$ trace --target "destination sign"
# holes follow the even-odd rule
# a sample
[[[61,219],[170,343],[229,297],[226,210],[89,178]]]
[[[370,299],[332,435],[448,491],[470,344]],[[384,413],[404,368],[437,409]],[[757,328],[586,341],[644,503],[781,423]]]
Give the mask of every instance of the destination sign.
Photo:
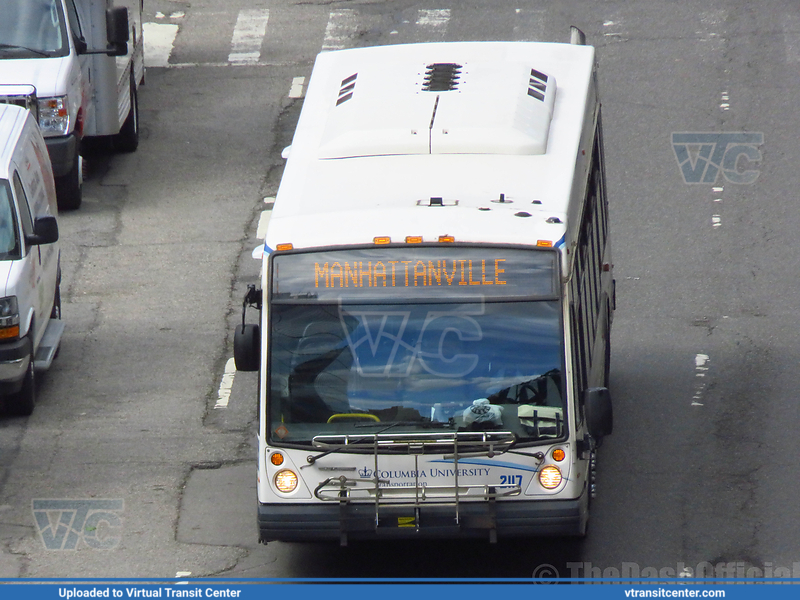
[[[272,281],[273,299],[305,298],[310,299],[378,299],[385,301],[392,299],[463,297],[468,296],[497,297],[554,297],[557,293],[557,253],[550,251],[530,251],[504,248],[428,247],[391,247],[314,252],[293,254],[276,254],[272,256]]]

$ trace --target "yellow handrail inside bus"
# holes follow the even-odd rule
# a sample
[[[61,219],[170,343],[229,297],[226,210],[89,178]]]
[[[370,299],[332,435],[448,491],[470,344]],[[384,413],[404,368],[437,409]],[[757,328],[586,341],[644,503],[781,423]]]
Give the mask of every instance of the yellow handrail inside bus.
[[[346,418],[357,418],[370,419],[380,423],[380,419],[375,415],[370,414],[366,413],[338,413],[330,416],[326,423],[331,423],[334,421]]]

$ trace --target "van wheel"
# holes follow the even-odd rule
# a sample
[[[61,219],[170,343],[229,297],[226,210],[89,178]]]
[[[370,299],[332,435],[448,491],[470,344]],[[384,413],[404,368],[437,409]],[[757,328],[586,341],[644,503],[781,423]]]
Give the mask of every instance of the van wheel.
[[[24,378],[22,387],[20,391],[7,397],[6,401],[9,412],[21,416],[28,416],[33,413],[35,405],[35,382],[34,355],[32,350],[30,357],[29,365]]]
[[[78,150],[75,155],[72,167],[66,175],[55,179],[57,200],[57,205],[60,210],[75,210],[80,207],[82,200],[82,159]]]
[[[136,87],[134,75],[131,75],[130,88],[130,99],[131,107],[129,113],[118,134],[114,136],[113,141],[115,149],[119,152],[127,153],[137,151],[139,139],[138,93]]]

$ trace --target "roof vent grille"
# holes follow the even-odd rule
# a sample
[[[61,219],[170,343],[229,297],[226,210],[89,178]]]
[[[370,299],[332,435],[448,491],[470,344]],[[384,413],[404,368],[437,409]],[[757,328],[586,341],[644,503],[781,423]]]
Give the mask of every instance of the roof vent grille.
[[[338,106],[343,103],[352,98],[358,73],[356,73],[344,79],[341,84],[337,101],[335,106]]]
[[[543,102],[547,87],[548,76],[535,69],[531,69],[531,74],[529,82],[528,95],[533,97]]]
[[[424,91],[440,92],[456,90],[459,83],[461,73],[462,65],[454,63],[434,63],[427,65],[423,86]]]

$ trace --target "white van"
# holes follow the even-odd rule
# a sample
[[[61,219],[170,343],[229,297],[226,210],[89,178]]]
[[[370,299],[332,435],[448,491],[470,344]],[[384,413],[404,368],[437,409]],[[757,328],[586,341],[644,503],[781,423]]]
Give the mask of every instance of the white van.
[[[46,145],[33,114],[24,107],[0,104],[0,390],[7,412],[29,416],[35,405],[35,370],[48,369],[58,349],[64,326],[61,317],[60,288],[60,252],[58,242],[57,205],[54,181]]]
[[[63,209],[77,209],[82,201],[82,175],[81,142],[86,136],[112,136],[116,150],[128,152],[137,149],[139,133],[137,88],[144,78],[143,43],[141,24],[142,0],[116,0],[117,8],[112,0],[1,0],[0,9],[0,84],[33,84],[38,98],[40,128],[46,140],[55,178],[59,207]],[[10,99],[0,91],[0,102]]]

